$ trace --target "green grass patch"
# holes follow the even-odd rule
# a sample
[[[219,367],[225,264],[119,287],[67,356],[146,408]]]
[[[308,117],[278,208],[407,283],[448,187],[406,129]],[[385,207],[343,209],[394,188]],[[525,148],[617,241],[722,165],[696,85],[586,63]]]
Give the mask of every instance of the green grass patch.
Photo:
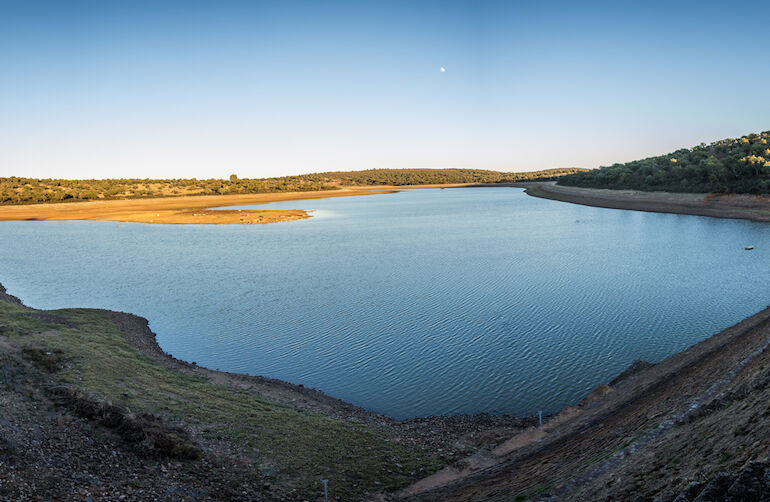
[[[270,401],[252,393],[214,384],[204,379],[169,370],[141,354],[130,345],[121,330],[103,310],[73,309],[39,312],[0,301],[0,325],[8,339],[23,338],[24,358],[78,391],[136,414],[151,413],[171,423],[187,424],[188,428],[203,431],[200,440],[226,441],[234,445],[277,484],[307,496],[319,494],[320,479],[328,479],[331,493],[345,500],[362,496],[366,492],[399,488],[442,467],[442,460],[415,447],[404,446],[382,432],[362,424],[340,420],[298,410]]]

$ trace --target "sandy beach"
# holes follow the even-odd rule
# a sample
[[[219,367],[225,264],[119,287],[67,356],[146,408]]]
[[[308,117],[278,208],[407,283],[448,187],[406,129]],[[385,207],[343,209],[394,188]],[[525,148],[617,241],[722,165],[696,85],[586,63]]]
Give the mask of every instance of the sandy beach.
[[[300,209],[261,210],[238,210],[210,209],[229,206],[266,204],[274,202],[389,193],[404,189],[427,188],[442,188],[468,186],[461,184],[440,185],[347,187],[336,190],[225,195],[191,196],[136,199],[121,199],[66,203],[0,206],[0,221],[89,220],[132,222],[158,224],[260,224],[311,218],[309,213]]]
[[[5,206],[0,206],[0,221],[23,220],[93,220],[163,224],[250,224],[269,223],[309,218],[310,214],[300,209],[260,210],[233,210],[211,209],[224,206],[265,204],[274,202],[384,193],[390,192],[388,189],[346,189],[309,192],[298,192],[176,197],[137,199],[124,199],[66,203]]]

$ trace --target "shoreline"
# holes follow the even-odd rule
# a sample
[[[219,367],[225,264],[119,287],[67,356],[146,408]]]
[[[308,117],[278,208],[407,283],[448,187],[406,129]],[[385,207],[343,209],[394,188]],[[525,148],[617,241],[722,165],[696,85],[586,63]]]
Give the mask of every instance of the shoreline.
[[[432,415],[399,420],[390,416],[367,409],[329,395],[318,389],[270,377],[213,369],[180,359],[163,350],[157,341],[157,336],[149,327],[149,321],[145,318],[131,313],[105,309],[88,309],[107,313],[111,320],[117,324],[125,334],[130,345],[143,355],[167,368],[192,376],[205,378],[214,382],[231,386],[243,390],[251,390],[282,404],[298,406],[310,412],[320,413],[337,418],[353,419],[372,424],[387,422],[391,424],[402,424],[437,419],[445,419],[465,421],[482,417],[501,417],[525,424],[529,424],[535,421],[535,417],[515,417],[511,415],[482,413],[458,415]],[[37,312],[48,312],[27,306],[21,299],[7,292],[6,288],[0,282],[0,301],[5,301]]]
[[[745,194],[703,194],[691,193],[647,192],[628,190],[597,189],[557,185],[555,182],[528,182],[507,185],[524,188],[526,194],[535,197],[595,207],[665,213],[682,214],[733,219],[743,219],[761,222],[770,222],[770,197]]]
[[[653,365],[638,361],[608,384],[600,384],[575,405],[567,406],[544,422],[542,427],[531,427],[488,451],[480,451],[398,492],[395,500],[406,502],[428,501],[461,502],[468,500],[486,500],[507,490],[510,494],[532,493],[532,486],[542,486],[550,481],[552,485],[544,501],[573,496],[578,490],[596,489],[595,480],[645,456],[645,449],[661,439],[666,433],[722,410],[731,395],[746,395],[750,387],[766,385],[766,377],[757,376],[757,366],[764,369],[763,358],[770,348],[770,306]],[[586,467],[586,457],[601,460]],[[599,500],[594,495],[575,500]]]
[[[310,218],[310,213],[300,209],[256,210],[232,210],[211,208],[239,205],[254,205],[285,201],[387,193],[388,190],[339,189],[326,191],[194,196],[168,197],[141,199],[122,199],[65,203],[0,206],[0,221],[92,220],[156,224],[261,224]]]
[[[522,188],[527,195],[545,199],[603,208],[692,215],[766,222],[770,222],[770,196],[742,194],[713,194],[654,192],[586,188],[558,185],[553,181],[491,184],[466,183],[460,184],[406,185],[401,186],[379,185],[347,187],[336,190],[223,195],[183,196],[140,199],[119,199],[96,201],[0,206],[0,221],[28,221],[79,220],[110,221],[155,224],[263,224],[312,218],[308,211],[296,209],[241,210],[211,209],[237,205],[258,205],[284,201],[296,201],[326,198],[394,193],[403,190],[437,188],[509,187]]]
[[[262,224],[311,218],[307,210],[297,209],[244,210],[211,209],[236,205],[257,205],[285,201],[295,201],[325,198],[393,193],[405,189],[463,187],[471,184],[447,184],[439,185],[371,186],[347,187],[334,190],[295,192],[278,192],[250,194],[185,196],[138,199],[118,199],[94,201],[22,205],[0,205],[0,221],[92,220],[156,224]]]
[[[149,327],[149,321],[145,318],[131,313],[105,309],[84,309],[106,314],[122,331],[129,345],[139,353],[166,369],[184,376],[204,380],[210,383],[257,395],[280,405],[333,419],[365,425],[412,443],[422,444],[440,451],[444,451],[451,461],[461,458],[470,449],[489,447],[536,423],[537,417],[522,417],[504,414],[481,413],[443,416],[431,415],[400,420],[384,414],[364,408],[327,394],[321,390],[271,377],[213,369],[180,359],[165,351],[157,342],[157,336]],[[35,309],[24,304],[22,300],[8,292],[0,282],[0,302],[7,302],[42,314],[77,309],[73,307],[51,311]],[[0,352],[3,348],[3,336],[0,330]]]
[[[769,307],[655,364],[636,362],[608,384],[600,384],[576,404],[565,407],[538,427],[536,418],[488,415],[431,416],[400,421],[330,396],[318,390],[276,379],[210,369],[178,359],[162,350],[146,319],[129,313],[97,309],[74,309],[106,314],[124,335],[130,347],[160,366],[182,376],[258,396],[290,408],[372,428],[397,439],[442,453],[446,463],[443,469],[413,481],[411,485],[373,500],[411,501],[426,500],[462,501],[497,492],[501,486],[516,491],[548,479],[568,479],[551,490],[565,494],[584,489],[601,476],[637,458],[637,454],[668,431],[719,410],[725,394],[740,384],[745,385],[770,345],[770,311]],[[0,302],[7,302],[52,318],[72,309],[49,311],[30,309],[0,286]],[[621,453],[592,467],[593,472],[583,472],[586,459],[601,457],[607,449]]]

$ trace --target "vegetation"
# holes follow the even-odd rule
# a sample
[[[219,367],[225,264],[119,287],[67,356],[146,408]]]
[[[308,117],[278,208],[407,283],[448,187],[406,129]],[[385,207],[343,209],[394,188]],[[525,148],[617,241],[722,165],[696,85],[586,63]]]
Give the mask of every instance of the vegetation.
[[[770,131],[746,135],[738,139],[726,139],[709,144],[702,143],[694,148],[678,150],[669,154],[573,174],[559,178],[558,184],[594,188],[629,189],[648,191],[690,192],[699,193],[739,193],[770,194]]]
[[[205,448],[210,444],[231,445],[253,473],[293,494],[291,498],[300,500],[317,496],[321,479],[328,479],[334,495],[345,500],[357,499],[369,491],[399,488],[442,467],[442,459],[420,447],[401,444],[385,432],[362,423],[332,418],[279,404],[252,392],[214,383],[204,378],[184,374],[165,367],[138,352],[106,311],[83,309],[37,311],[4,299],[0,287],[0,388],[32,395],[34,386],[77,415],[116,432],[130,444],[150,455],[186,459],[192,469],[202,461],[196,443],[202,443],[204,459],[221,448]]]
[[[0,205],[10,205],[132,198],[165,197],[172,196],[238,194],[292,191],[311,191],[336,189],[342,186],[369,185],[413,185],[459,183],[502,183],[522,181],[552,179],[562,175],[582,171],[578,169],[557,169],[520,173],[505,173],[493,171],[461,169],[374,169],[361,171],[319,173],[275,178],[253,179],[242,179],[234,174],[227,179],[167,179],[163,180],[139,179],[70,180],[60,179],[40,179],[16,177],[0,178]]]

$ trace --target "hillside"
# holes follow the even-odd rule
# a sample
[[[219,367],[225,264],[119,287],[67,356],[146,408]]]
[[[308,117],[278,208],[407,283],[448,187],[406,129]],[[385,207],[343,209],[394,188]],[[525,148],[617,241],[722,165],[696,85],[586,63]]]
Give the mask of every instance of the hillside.
[[[555,169],[532,172],[510,173],[482,170],[458,169],[374,169],[361,171],[319,173],[273,178],[251,179],[241,179],[234,175],[227,179],[113,179],[91,180],[42,179],[16,177],[0,178],[0,205],[9,205],[98,200],[147,198],[195,195],[222,195],[331,190],[343,186],[452,184],[467,183],[505,183],[522,181],[554,179],[559,176],[580,171],[579,169]]]
[[[702,143],[692,148],[681,149],[668,154],[568,175],[559,179],[557,184],[577,187],[699,193],[731,193],[770,194],[770,130],[759,133],[753,133],[737,139],[725,139],[709,144]]]

